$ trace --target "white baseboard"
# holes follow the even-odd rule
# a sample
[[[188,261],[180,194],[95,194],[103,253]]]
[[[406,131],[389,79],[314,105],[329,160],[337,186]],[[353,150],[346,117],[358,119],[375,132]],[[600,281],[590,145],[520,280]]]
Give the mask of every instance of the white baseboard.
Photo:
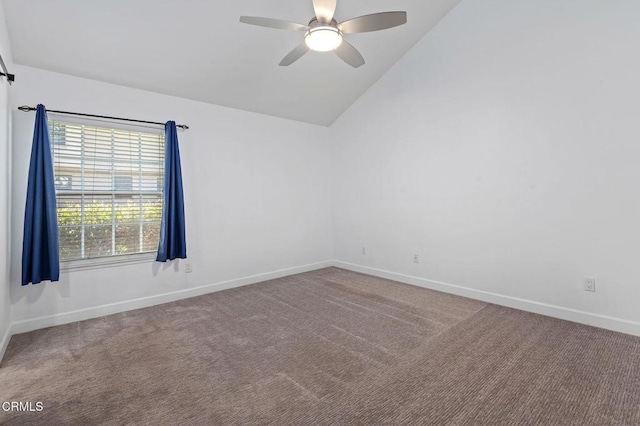
[[[0,362],[2,361],[12,335],[12,327],[10,323],[4,335],[0,341]]]
[[[261,282],[296,274],[333,266],[331,261],[325,261],[250,276],[173,292],[88,308],[30,319],[13,322],[9,330],[11,334],[18,334],[58,325],[90,319],[136,309],[148,307],[228,289]]]
[[[0,341],[0,361],[1,361],[12,335],[63,324],[90,319],[131,310],[148,307],[215,292],[333,266],[349,270],[421,287],[427,288],[521,310],[616,331],[633,335],[640,336],[640,323],[626,320],[509,296],[474,289],[378,269],[340,261],[324,261],[250,276],[178,291],[67,312],[20,321],[13,322]]]
[[[444,292],[474,299],[494,304],[579,323],[633,335],[640,336],[640,323],[622,319],[549,304],[474,289],[470,288],[422,278],[373,268],[335,260],[332,265],[340,268],[396,281],[412,285]]]

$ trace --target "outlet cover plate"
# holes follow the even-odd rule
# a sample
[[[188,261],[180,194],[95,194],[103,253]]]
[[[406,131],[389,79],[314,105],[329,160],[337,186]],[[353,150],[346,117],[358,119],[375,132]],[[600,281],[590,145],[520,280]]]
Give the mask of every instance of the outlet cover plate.
[[[583,284],[584,288],[585,291],[594,292],[596,291],[596,282],[595,278],[589,277],[585,277],[584,280]]]

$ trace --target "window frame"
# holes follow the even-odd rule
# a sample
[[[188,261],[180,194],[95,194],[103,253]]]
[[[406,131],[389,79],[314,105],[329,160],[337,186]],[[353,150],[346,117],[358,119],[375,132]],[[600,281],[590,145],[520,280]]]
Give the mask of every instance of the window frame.
[[[116,233],[116,226],[139,225],[140,229],[140,242],[139,249],[143,249],[142,237],[143,227],[145,223],[154,223],[161,224],[161,217],[156,220],[145,220],[142,205],[145,195],[159,195],[160,202],[164,202],[164,191],[159,188],[156,181],[153,189],[145,189],[141,186],[137,190],[133,190],[133,177],[128,185],[132,188],[116,189],[124,183],[116,180],[124,175],[112,174],[111,189],[104,191],[99,190],[89,191],[82,189],[73,189],[74,176],[62,171],[59,176],[69,177],[71,188],[55,188],[57,207],[65,195],[76,195],[82,198],[89,194],[100,194],[108,191],[112,196],[111,203],[114,207],[118,197],[137,196],[140,204],[140,216],[133,221],[120,223],[115,222],[115,209],[112,208],[111,218],[112,222],[108,225],[111,229],[112,239]],[[50,131],[56,127],[64,129],[61,137],[56,134],[57,142],[51,144],[51,149],[54,166],[54,174],[56,167],[56,151],[66,149],[67,126],[85,126],[121,131],[157,135],[160,142],[158,162],[161,175],[160,179],[164,179],[164,146],[166,142],[163,132],[157,129],[143,126],[104,122],[98,120],[70,119],[66,117],[50,117],[48,125]],[[89,257],[60,259],[60,267],[63,271],[100,268],[139,263],[148,263],[154,261],[157,255],[157,248],[129,253],[113,253],[106,255],[96,255]],[[80,163],[85,163],[84,146],[77,158]],[[81,225],[76,225],[82,227],[95,225],[85,223],[83,214]],[[51,133],[51,142],[56,138]],[[81,201],[83,205],[87,206],[87,201]],[[82,145],[87,143],[82,139]],[[138,185],[142,185],[141,180]]]
[[[98,257],[80,259],[64,260],[60,260],[60,269],[63,271],[68,271],[88,269],[99,269],[130,264],[145,263],[151,263],[155,261],[157,256],[157,251],[147,251],[138,253],[120,254]]]

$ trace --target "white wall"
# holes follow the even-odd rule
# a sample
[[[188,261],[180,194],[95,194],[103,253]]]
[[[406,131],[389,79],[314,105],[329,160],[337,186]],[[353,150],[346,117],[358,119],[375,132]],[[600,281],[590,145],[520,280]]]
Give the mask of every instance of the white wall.
[[[326,144],[326,128],[73,77],[16,65],[17,80],[12,93],[13,127],[13,187],[12,206],[13,222],[11,285],[12,315],[15,322],[152,296],[328,260],[332,257],[330,200],[328,171],[330,154]],[[161,265],[154,262],[90,270],[64,272],[59,283],[20,286],[20,258],[25,196],[34,114],[15,111],[16,106],[43,103],[47,108],[161,121],[171,119],[190,126],[190,130],[179,133],[186,205],[188,254],[194,273],[184,273],[184,262],[172,265]]]
[[[17,322],[142,298],[331,259],[410,276],[633,322],[640,322],[638,273],[640,253],[639,145],[637,119],[640,114],[639,56],[640,29],[636,24],[640,3],[632,0],[464,0],[450,14],[329,129],[18,66],[13,66],[18,80],[11,90],[13,111],[11,282],[12,319]],[[192,127],[180,135],[187,207],[188,251],[195,272],[186,275],[182,266],[148,263],[62,273],[61,283],[19,286],[23,207],[34,113],[14,112],[17,105],[41,103],[51,108],[157,120],[175,119]],[[6,285],[0,293],[0,326],[7,327]],[[583,276],[597,277],[597,293],[582,291]],[[8,190],[5,179],[0,186],[0,203]],[[0,208],[0,221],[6,222],[6,209]],[[420,254],[420,263],[413,264],[413,253]],[[0,97],[0,118],[6,114]]]
[[[10,322],[9,263],[10,259],[9,241],[10,237],[9,208],[11,163],[10,158],[11,153],[10,144],[11,127],[10,122],[9,97],[11,89],[5,77],[0,79],[0,358],[1,360],[7,341]],[[0,53],[9,71],[13,73],[12,59],[2,3],[0,3]]]
[[[333,212],[336,259],[344,262],[635,322],[636,330],[640,330],[640,230],[640,55],[640,2],[633,0],[464,0],[333,125]],[[582,289],[582,277],[597,277],[597,293],[587,293]],[[413,264],[413,253],[420,254],[420,264]],[[367,246],[368,255],[361,255],[361,247]]]

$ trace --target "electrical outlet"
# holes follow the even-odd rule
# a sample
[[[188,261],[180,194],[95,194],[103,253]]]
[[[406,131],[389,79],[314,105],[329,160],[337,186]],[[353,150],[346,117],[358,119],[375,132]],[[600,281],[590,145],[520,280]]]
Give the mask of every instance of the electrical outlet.
[[[419,264],[419,256],[418,254],[414,254],[413,257],[413,262],[417,264],[418,262]]]
[[[366,255],[367,253],[366,247],[364,246],[363,246],[361,251],[362,255]]]
[[[185,263],[185,273],[191,273],[192,271],[192,263]]]
[[[594,292],[596,291],[596,282],[595,278],[587,277],[585,277],[584,280],[583,284],[584,288],[585,291]]]

